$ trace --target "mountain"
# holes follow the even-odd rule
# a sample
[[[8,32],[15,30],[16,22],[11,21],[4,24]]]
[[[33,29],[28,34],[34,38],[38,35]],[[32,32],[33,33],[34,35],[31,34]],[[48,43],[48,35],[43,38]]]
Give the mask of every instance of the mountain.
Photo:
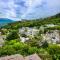
[[[16,21],[18,22],[11,23],[3,27],[6,28],[10,28],[11,29],[12,28],[17,29],[21,27],[30,27],[39,26],[47,24],[51,24],[60,25],[60,13],[56,14],[56,15],[45,18],[40,19],[28,20]]]
[[[13,22],[13,20],[6,18],[0,18],[0,26]]]

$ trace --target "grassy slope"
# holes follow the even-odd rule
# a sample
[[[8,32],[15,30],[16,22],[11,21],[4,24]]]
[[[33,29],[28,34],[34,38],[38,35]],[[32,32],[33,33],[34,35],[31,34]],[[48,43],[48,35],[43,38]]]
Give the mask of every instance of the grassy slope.
[[[16,22],[15,23],[11,23],[3,27],[6,28],[17,29],[24,26],[24,27],[28,27],[39,26],[47,24],[55,24],[60,25],[60,13],[58,14],[57,14],[53,16],[42,19],[29,20],[25,20]]]

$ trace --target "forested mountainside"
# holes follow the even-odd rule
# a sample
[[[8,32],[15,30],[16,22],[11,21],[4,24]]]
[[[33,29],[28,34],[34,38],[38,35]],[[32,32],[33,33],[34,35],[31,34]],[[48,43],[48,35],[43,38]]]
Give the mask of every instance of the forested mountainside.
[[[45,18],[39,19],[29,20],[25,20],[19,21],[12,23],[9,24],[4,26],[4,28],[5,28],[18,29],[18,28],[23,27],[30,27],[39,26],[43,25],[48,24],[60,25],[60,13],[56,14],[56,15]]]

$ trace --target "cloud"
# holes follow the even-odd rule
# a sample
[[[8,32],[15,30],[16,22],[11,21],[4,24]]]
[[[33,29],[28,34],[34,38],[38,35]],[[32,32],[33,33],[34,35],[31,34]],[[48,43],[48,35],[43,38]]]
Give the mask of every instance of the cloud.
[[[33,2],[29,3],[29,5],[27,6],[29,6],[27,10],[27,12],[25,12],[22,16],[22,18],[30,18],[28,19],[33,18],[39,18],[37,17],[41,18],[39,17],[44,17],[52,15],[57,13],[60,12],[60,0],[52,0],[54,1],[50,0],[33,0],[35,1],[29,0]],[[54,3],[53,4],[53,2],[54,2]]]
[[[0,11],[3,15],[5,18],[5,16],[9,18],[11,16],[15,16],[14,5],[14,4],[13,0],[12,1],[10,0],[9,1],[3,0],[4,1],[0,0]]]
[[[32,12],[33,12],[34,8],[37,6],[42,4],[42,0],[26,0],[26,5],[28,6],[27,10],[28,11],[24,13],[21,17],[21,18],[25,18],[26,16]],[[37,5],[37,3],[38,3],[38,4]]]
[[[26,19],[39,18],[49,16],[57,13],[60,12],[60,0],[0,0],[0,19],[2,17],[6,18],[4,17],[9,18],[16,20],[18,19],[18,20],[22,19]]]

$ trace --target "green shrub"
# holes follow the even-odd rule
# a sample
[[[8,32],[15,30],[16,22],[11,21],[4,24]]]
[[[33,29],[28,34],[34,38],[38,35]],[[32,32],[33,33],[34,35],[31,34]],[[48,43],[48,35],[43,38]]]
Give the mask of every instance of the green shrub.
[[[38,48],[36,47],[29,47],[28,53],[30,54],[37,53],[38,52]]]
[[[0,56],[10,55],[15,54],[15,52],[14,48],[10,45],[9,46],[7,45],[3,47],[0,49]]]
[[[13,32],[10,32],[6,38],[6,40],[9,40],[7,41],[12,40],[19,38],[19,37],[16,31],[11,31]]]
[[[59,60],[60,58],[60,46],[55,45],[51,45],[48,47],[48,51],[51,56],[52,56],[53,60]]]

